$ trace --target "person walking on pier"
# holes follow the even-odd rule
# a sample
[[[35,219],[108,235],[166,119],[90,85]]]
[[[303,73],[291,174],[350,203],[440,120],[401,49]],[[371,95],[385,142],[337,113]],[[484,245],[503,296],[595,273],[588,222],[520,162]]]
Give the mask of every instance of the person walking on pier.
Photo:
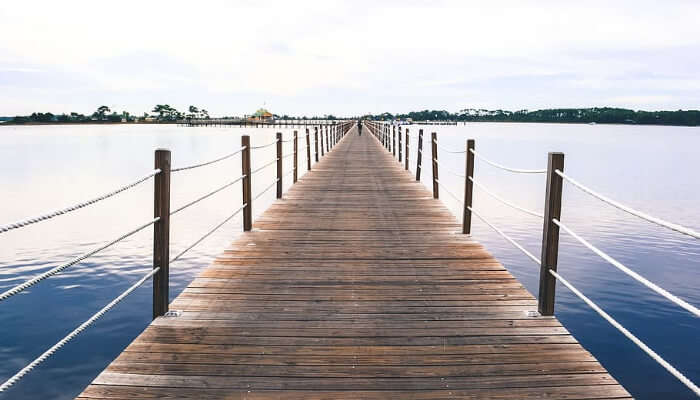
[[[361,136],[362,132],[362,124],[361,120],[358,120],[357,123],[358,132],[358,136]]]

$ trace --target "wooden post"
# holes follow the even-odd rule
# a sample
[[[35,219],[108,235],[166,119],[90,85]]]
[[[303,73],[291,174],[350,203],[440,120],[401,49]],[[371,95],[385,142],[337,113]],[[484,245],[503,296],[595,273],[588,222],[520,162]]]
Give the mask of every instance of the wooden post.
[[[396,157],[396,126],[392,126],[392,144],[391,146],[392,156]]]
[[[153,243],[153,268],[160,268],[158,272],[153,275],[153,319],[163,315],[168,311],[169,299],[169,263],[170,199],[170,182],[171,154],[169,150],[159,148],[155,153],[155,168],[162,171],[154,176],[154,216],[160,219],[154,224]]]
[[[409,171],[409,137],[410,139],[409,133],[409,129],[407,128],[405,132],[405,170]]]
[[[314,127],[314,134],[315,138],[314,142],[315,148],[315,162],[318,163],[319,159],[318,150],[319,152],[318,137],[318,127]]]
[[[298,132],[295,130],[293,133],[294,137],[293,142],[293,160],[294,158],[293,165],[293,183],[297,183],[298,174],[297,169],[298,171]]]
[[[242,202],[245,206],[243,210],[243,231],[250,231],[252,227],[252,203],[251,186],[252,188],[251,179],[251,167],[250,169],[251,162],[250,139],[249,135],[243,135],[241,138],[241,143],[243,150],[241,154],[242,168],[242,174],[244,177],[242,181]]]
[[[310,137],[309,130],[310,129],[306,128],[306,140],[307,160],[307,171],[311,171],[311,158],[310,141]],[[306,120],[305,123],[306,125]]]
[[[472,207],[473,201],[473,181],[472,181],[474,173],[474,155],[470,150],[475,150],[475,141],[472,139],[468,139],[466,143],[466,171],[464,199],[463,220],[463,234],[470,234],[471,224],[471,211],[468,209]]]
[[[541,259],[540,280],[539,286],[538,309],[539,313],[544,316],[550,316],[554,314],[555,292],[556,278],[549,273],[549,269],[556,272],[557,268],[559,236],[559,226],[554,223],[553,219],[560,220],[561,212],[561,205],[563,182],[562,177],[555,173],[555,169],[563,172],[564,166],[564,153],[550,152],[548,156],[548,164],[544,219]]]
[[[321,152],[321,156],[324,156],[324,144],[323,137],[324,133],[323,130],[323,126],[321,126],[320,129],[320,140]]]
[[[283,175],[282,164],[283,158],[282,149],[282,133],[278,132],[276,135],[277,141],[276,140],[277,166],[277,173],[276,198],[281,200],[282,196],[282,181]]]
[[[399,125],[398,132],[398,162],[401,163],[402,161],[402,135],[401,128]]]
[[[423,133],[423,129],[419,129],[418,143],[417,152],[417,158],[416,177],[416,181],[420,181],[421,177],[422,161]]]
[[[433,197],[438,200],[439,196],[439,189],[438,182],[439,178],[438,173],[438,166],[437,161],[438,157],[437,150],[437,137],[436,132],[431,132],[431,158],[432,164],[433,186]]]
[[[329,128],[327,124],[325,128],[326,142],[326,152],[328,152],[330,151],[329,134]]]

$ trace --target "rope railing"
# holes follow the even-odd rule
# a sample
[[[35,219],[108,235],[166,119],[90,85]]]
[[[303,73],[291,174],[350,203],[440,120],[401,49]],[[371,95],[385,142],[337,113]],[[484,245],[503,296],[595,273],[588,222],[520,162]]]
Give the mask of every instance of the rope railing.
[[[274,180],[273,183],[268,186],[263,190],[256,195],[253,199],[254,200],[256,200],[273,187],[275,187],[277,183],[279,180],[279,178],[278,178]]]
[[[475,211],[472,207],[468,207],[469,211],[475,215],[483,222],[523,253],[530,259],[537,264],[541,265],[540,259],[535,256],[521,245],[490,222],[484,217],[479,213]]]
[[[217,225],[202,236],[192,244],[179,253],[168,262],[173,263],[179,259],[190,250],[196,246],[233,218],[248,205],[244,203],[243,205]]]
[[[159,272],[160,268],[155,268],[145,275],[130,287],[80,325],[59,341],[15,374],[0,385],[0,393],[5,391],[20,380],[28,373],[51,356],[61,348],[89,327],[140,286],[147,280]]]
[[[556,272],[559,241],[558,228],[563,230],[587,248],[632,278],[695,316],[700,316],[700,310],[640,275],[590,243],[560,221],[562,186],[564,180],[573,184],[579,189],[604,202],[638,217],[684,234],[697,238],[700,234],[689,228],[668,222],[633,209],[596,192],[563,173],[564,157],[562,153],[549,153],[548,170],[529,170],[506,167],[485,158],[473,150],[473,141],[467,142],[466,176],[447,168],[437,160],[437,142],[433,133],[433,196],[438,199],[438,193],[436,187],[440,187],[457,200],[465,209],[463,233],[469,233],[471,222],[471,214],[473,214],[520,251],[533,262],[540,266],[540,290],[538,299],[540,315],[554,315],[554,282],[559,280],[576,295],[670,373],[696,394],[700,395],[700,391],[695,384],[656,353],[568,282]],[[519,173],[547,173],[547,189],[545,213],[543,214],[521,207],[497,195],[473,178],[473,160],[476,156],[489,164],[507,171]],[[526,249],[514,239],[493,224],[471,206],[472,198],[472,185],[477,186],[487,194],[507,206],[536,217],[551,221],[550,225],[545,223],[543,234],[542,260]],[[454,175],[468,178],[463,201],[436,177],[438,166]]]
[[[86,259],[116,244],[150,226],[156,223],[160,218],[157,217],[146,223],[112,240],[107,243],[81,255],[71,260],[32,278],[0,294],[0,301],[5,300],[46,279],[61,272],[67,268],[77,264]]]
[[[258,172],[265,168],[269,167],[271,165],[275,164],[279,159],[280,158],[275,158],[275,159],[259,167],[252,171],[251,172],[250,174],[253,175]]]
[[[160,169],[156,169],[148,174],[134,181],[119,188],[87,201],[68,207],[41,215],[29,218],[9,224],[0,226],[0,233],[6,232],[50,219],[85,207],[114,196],[138,185],[144,182],[160,173]]]
[[[502,203],[512,208],[533,216],[541,218],[545,217],[541,214],[527,209],[514,204],[508,201],[492,192],[483,185],[471,177],[467,177],[471,182],[482,190],[487,194]]]
[[[454,150],[441,146],[437,141],[433,141],[437,146],[439,149],[445,152],[453,154],[463,154],[467,152],[466,150]]]
[[[586,247],[617,268],[626,274],[657,293],[684,309],[695,315],[696,317],[700,317],[700,310],[692,305],[674,295],[643,277],[593,245],[584,239],[558,220],[554,219],[553,222]]]
[[[203,200],[204,200],[225,189],[240,181],[246,177],[246,175],[242,175],[234,180],[225,184],[214,190],[196,199],[185,204],[171,212],[170,213],[171,216],[176,214],[193,205],[198,203]]]
[[[34,277],[0,294],[0,301],[4,300],[100,252],[153,225],[154,229],[154,268],[148,273],[104,307],[10,378],[0,385],[0,393],[6,390],[90,326],[150,278],[154,278],[153,299],[153,318],[164,315],[168,308],[168,284],[169,264],[177,261],[236,216],[243,212],[243,231],[250,231],[252,222],[251,204],[274,186],[281,184],[281,176],[277,177],[272,184],[256,195],[254,199],[250,199],[251,178],[253,174],[278,162],[278,176],[282,173],[282,159],[297,155],[296,131],[295,139],[284,141],[279,133],[279,139],[274,142],[259,146],[250,146],[250,138],[246,134],[242,138],[242,147],[236,151],[216,159],[183,167],[170,169],[170,152],[166,150],[157,150],[155,156],[157,169],[136,181],[94,199],[60,210],[37,217],[0,227],[0,233],[52,218],[106,199],[137,185],[155,176],[154,190],[155,216],[152,220],[84,254]],[[244,204],[172,258],[158,256],[168,253],[170,248],[169,235],[170,217],[224,190],[238,182],[242,182]],[[230,158],[241,153],[243,174],[231,181],[169,212],[171,173],[202,167]],[[250,150],[268,147],[280,142],[285,142],[295,141],[295,152],[283,156],[279,145],[275,159],[252,171],[250,167]],[[337,130],[326,131],[328,145],[336,145],[349,128],[349,124],[341,124]],[[296,183],[297,157],[295,157],[293,166],[284,177],[294,174]],[[307,144],[307,157],[310,164],[310,151]],[[278,199],[282,189],[278,186]]]
[[[435,162],[442,167],[443,170],[445,170],[453,175],[454,175],[461,178],[466,178],[466,175],[459,172],[453,170],[447,167],[434,158],[433,161]]]
[[[690,228],[685,227],[678,224],[672,223],[631,208],[607,197],[580,183],[559,170],[555,170],[555,173],[562,178],[584,192],[604,202],[630,214],[645,220],[675,231],[695,238],[700,240],[700,233]]]
[[[436,182],[449,194],[457,201],[462,204],[463,204],[463,201],[446,186],[448,185],[443,184],[439,179],[435,179],[435,183]]]
[[[569,282],[555,271],[549,269],[548,272],[564,285],[608,322],[647,354],[698,396],[700,396],[700,388],[684,375],[644,343],[601,308],[576,288]]]
[[[492,161],[484,157],[478,153],[471,149],[470,148],[470,152],[475,156],[488,164],[501,169],[507,171],[515,173],[538,174],[543,174],[548,171],[545,169],[520,169],[508,167],[502,165]]]
[[[278,140],[273,141],[273,142],[262,145],[254,146],[250,146],[250,149],[257,150],[255,149],[260,149],[272,146],[278,143]]]
[[[183,167],[176,168],[172,168],[170,172],[178,172],[186,170],[194,169],[210,165],[225,160],[234,156],[242,152],[246,148],[241,146],[241,148],[232,153],[226,155],[216,159],[206,162],[191,165]]]

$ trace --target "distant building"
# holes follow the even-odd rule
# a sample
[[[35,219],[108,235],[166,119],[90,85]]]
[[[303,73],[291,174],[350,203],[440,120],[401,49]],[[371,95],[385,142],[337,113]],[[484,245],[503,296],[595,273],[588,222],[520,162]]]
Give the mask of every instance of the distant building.
[[[272,121],[274,118],[273,114],[271,113],[267,110],[263,108],[259,108],[251,117],[247,118],[252,121],[261,121],[263,122],[268,121]]]

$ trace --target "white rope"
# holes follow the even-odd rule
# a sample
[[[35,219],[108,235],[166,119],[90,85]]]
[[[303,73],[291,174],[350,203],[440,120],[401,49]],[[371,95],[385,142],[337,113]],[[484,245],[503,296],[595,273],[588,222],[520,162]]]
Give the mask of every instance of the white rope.
[[[251,176],[256,173],[265,168],[271,165],[276,163],[279,159],[280,158],[275,158],[275,159],[260,167],[256,169],[251,172]]]
[[[57,216],[62,215],[93,204],[111,197],[124,191],[134,187],[156,175],[162,171],[160,169],[156,169],[147,175],[133,182],[95,198],[60,210],[55,211],[35,217],[29,218],[10,224],[0,226],[0,233],[3,233],[12,230],[30,225],[39,222],[50,219]]]
[[[72,266],[105,249],[152,225],[158,221],[161,217],[157,217],[152,220],[128,232],[109,242],[82,255],[41,274],[34,277],[0,294],[0,301],[6,300],[8,298],[19,293],[45,279],[59,273],[67,268]]]
[[[245,202],[240,208],[226,218],[220,223],[201,237],[191,245],[185,249],[176,256],[168,262],[172,263],[176,261],[186,253],[212,234],[222,226],[229,221],[234,217],[248,205]]]
[[[170,213],[171,216],[209,197],[219,192],[243,179],[247,175],[243,175],[238,178],[198,198],[178,208]]]
[[[525,173],[542,174],[548,171],[545,169],[538,170],[524,169],[517,169],[504,166],[489,160],[477,153],[472,149],[468,150],[477,157],[489,164],[493,166],[510,172],[519,173]]]
[[[683,383],[687,387],[697,395],[700,396],[700,388],[660,356],[634,335],[625,328],[608,314],[565,279],[550,268],[549,273],[551,274],[600,315],[646,353],[670,373]]]
[[[263,145],[255,146],[251,146],[251,149],[259,149],[268,147],[274,145],[278,142],[277,138],[276,140],[270,143]]]
[[[293,152],[282,156],[283,159],[285,159],[289,157],[294,155],[295,153]]]
[[[597,198],[602,201],[630,214],[664,227],[695,238],[700,239],[700,233],[692,229],[673,223],[661,219],[631,208],[598,193],[578,182],[561,171],[555,169],[555,173],[581,190]]]
[[[543,215],[536,212],[521,207],[509,202],[506,200],[488,190],[485,186],[476,181],[471,177],[467,178],[478,187],[486,193],[496,199],[502,203],[515,209],[533,216],[538,217],[543,219],[544,217]]]
[[[5,391],[18,381],[33,369],[47,359],[62,347],[90,326],[146,281],[158,272],[161,268],[155,268],[100,310],[58,342],[30,363],[0,385],[0,392]]]
[[[452,174],[462,178],[464,178],[467,176],[464,174],[462,174],[447,167],[442,164],[436,159],[434,157],[433,161],[438,164],[441,168]]]
[[[449,194],[456,200],[461,204],[463,204],[463,201],[456,195],[449,190],[446,185],[442,184],[439,180],[440,179],[435,179],[436,183],[437,183]]]
[[[696,317],[700,317],[700,310],[692,305],[670,293],[662,288],[651,282],[632,270],[594,246],[574,232],[565,225],[556,219],[553,219],[553,223],[560,227],[569,234],[589,249],[611,264],[636,280],[680,307],[681,307],[695,315]]]
[[[247,147],[243,146],[238,150],[234,152],[219,158],[206,162],[192,165],[184,167],[175,168],[171,169],[171,172],[177,172],[201,167],[216,163],[222,161],[242,152]]]
[[[271,188],[274,187],[279,180],[279,178],[276,178],[272,184],[267,187],[262,191],[255,196],[253,200],[256,200]]]
[[[512,244],[522,252],[534,262],[539,265],[541,265],[541,261],[535,256],[499,229],[486,220],[486,219],[470,207],[466,207],[478,217],[485,223],[500,235]]]
[[[439,144],[438,143],[436,140],[433,140],[433,143],[435,143],[439,149],[444,151],[448,153],[459,154],[467,153],[466,152],[466,150],[458,151],[452,150],[444,147]]]

